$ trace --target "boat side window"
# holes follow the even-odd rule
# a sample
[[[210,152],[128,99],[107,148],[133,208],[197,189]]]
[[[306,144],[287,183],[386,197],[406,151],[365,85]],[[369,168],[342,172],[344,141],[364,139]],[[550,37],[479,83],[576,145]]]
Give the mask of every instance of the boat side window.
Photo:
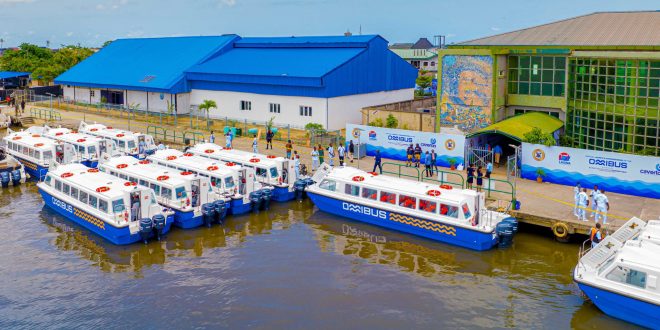
[[[45,181],[46,185],[51,186],[51,179],[52,179],[50,175],[47,175],[45,179]]]
[[[364,198],[367,198],[373,200],[377,200],[377,191],[378,190],[374,189],[363,187],[361,196]]]
[[[107,201],[103,199],[99,199],[99,203],[98,206],[99,210],[105,213],[108,213],[108,203]]]
[[[646,273],[641,271],[636,270],[621,266],[617,266],[610,271],[611,272],[607,274],[606,278],[610,280],[631,285],[638,287],[643,289],[646,288]]]
[[[131,149],[135,148],[136,145],[135,142],[136,141],[130,140],[128,142],[128,147]]]
[[[160,186],[156,184],[152,183],[150,184],[150,188],[154,190],[155,194],[155,195],[159,196],[161,195],[160,190]]]
[[[30,157],[35,158],[35,150],[31,148],[28,148],[28,152],[29,150],[28,154]]]
[[[137,183],[138,181],[138,179],[133,177],[129,177],[129,180],[128,181]]]
[[[385,203],[396,204],[396,194],[394,193],[383,191],[381,191],[380,196],[380,201]]]
[[[471,215],[470,209],[466,203],[463,203],[461,207],[464,215],[465,219],[469,219]]]
[[[345,184],[345,193],[354,196],[358,196],[359,194],[359,188],[360,187],[349,184]]]
[[[117,144],[118,146],[123,149],[127,146],[126,145],[125,141],[119,140],[118,139]]]
[[[229,189],[234,187],[235,185],[234,178],[231,176],[224,178],[225,184],[225,188]]]
[[[169,188],[165,187],[161,187],[161,197],[169,199],[173,198],[172,197],[172,190]]]
[[[335,191],[336,189],[336,181],[332,180],[325,179],[319,184],[319,188],[331,191]]]
[[[70,196],[75,199],[79,198],[78,197],[78,195],[79,191],[78,188],[74,187],[71,187],[70,190]]]
[[[220,188],[221,186],[221,179],[219,179],[215,177],[210,177],[211,186]]]
[[[80,191],[79,197],[79,201],[86,204],[88,203],[88,193],[84,192],[85,191]]]
[[[98,206],[98,199],[97,197],[93,195],[89,195],[89,202],[88,204],[94,208],[97,208]]]
[[[70,193],[70,186],[67,184],[63,184],[62,187],[62,192],[65,194],[69,195]]]
[[[96,147],[94,146],[88,146],[87,150],[89,155],[95,155],[96,153]]]
[[[121,178],[128,181],[128,176],[124,174],[121,174],[120,172],[119,177]]]
[[[429,200],[420,199],[419,204],[419,210],[430,213],[436,213],[437,207],[437,202]]]
[[[22,154],[27,155],[29,154],[28,147],[24,146],[23,146],[22,150]]]
[[[416,207],[416,198],[411,196],[401,195],[400,196],[399,201],[399,205],[406,208],[415,209]]]
[[[266,177],[267,175],[267,170],[263,168],[256,168],[256,175],[263,177]]]
[[[140,179],[139,181],[139,185],[149,187],[149,183],[147,181]]]
[[[446,216],[456,218],[458,218],[458,207],[446,204],[441,204],[440,207],[440,214]]]
[[[177,187],[175,188],[176,198],[179,199],[183,199],[187,197],[187,194],[185,190],[185,187]]]
[[[271,167],[270,170],[270,174],[271,178],[275,179],[278,178],[279,175],[278,170],[276,167]]]
[[[125,209],[125,208],[123,199],[118,199],[113,201],[112,202],[112,209],[114,213],[120,213],[126,210]]]
[[[173,165],[169,164],[166,166],[169,168],[175,169],[177,168]]]
[[[78,151],[77,149],[77,151],[80,155],[84,155],[85,153],[85,147],[83,146],[79,146],[81,145],[77,146]]]

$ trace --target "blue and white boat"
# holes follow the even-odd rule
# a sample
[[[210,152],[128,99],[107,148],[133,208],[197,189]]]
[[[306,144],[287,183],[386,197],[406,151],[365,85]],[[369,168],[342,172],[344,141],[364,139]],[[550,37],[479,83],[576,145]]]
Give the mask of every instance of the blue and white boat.
[[[199,156],[218,161],[235,164],[254,169],[256,174],[256,181],[265,186],[273,186],[272,200],[280,202],[290,201],[295,198],[295,162],[282,157],[271,155],[267,155],[223,147],[212,143],[200,143],[187,150],[189,152]]]
[[[65,163],[64,151],[64,147],[55,141],[44,137],[39,134],[34,134],[30,132],[24,131],[15,132],[8,128],[8,134],[2,139],[6,148],[6,152],[24,165],[25,171],[30,177],[40,180],[45,176],[48,171],[51,161],[55,160],[61,163]],[[67,158],[71,158],[73,154],[67,153]]]
[[[153,237],[159,238],[170,230],[173,213],[164,209],[157,204],[155,195],[151,189],[142,187],[87,167],[81,164],[60,165],[53,163],[52,167],[46,176],[44,181],[37,184],[39,190],[46,205],[61,215],[83,227],[115,244],[122,245],[147,240]]]
[[[272,187],[264,187],[258,182],[256,182],[254,169],[231,163],[226,163],[173,149],[167,149],[163,150],[158,150],[152,155],[147,158],[155,164],[184,172],[185,171],[205,177],[209,178],[214,192],[231,199],[230,214],[236,215],[246,213],[259,208],[267,209],[270,199]]]
[[[103,154],[99,164],[99,169],[106,173],[154,190],[158,203],[174,211],[174,226],[186,229],[198,227],[204,224],[209,225],[214,221],[222,221],[230,206],[231,199],[218,194],[212,191],[209,178],[202,177],[191,172],[163,167],[146,160],[139,160],[130,156],[107,157]],[[216,210],[220,210],[219,215]]]
[[[27,180],[27,176],[25,172],[24,167],[21,163],[12,156],[5,151],[4,147],[0,147],[0,184],[4,189],[10,185],[17,186],[23,183]]]
[[[113,141],[103,139],[99,137],[83,133],[74,132],[70,129],[61,127],[53,128],[46,126],[41,127],[33,126],[27,130],[31,132],[57,141],[62,144],[71,145],[76,151],[76,158],[74,162],[80,163],[86,166],[93,168],[97,167],[99,155],[102,153],[114,154],[116,147]]]
[[[476,250],[488,250],[500,242],[509,244],[517,225],[516,220],[507,214],[485,209],[485,195],[472,190],[454,189],[448,185],[437,186],[433,184],[380,175],[350,167],[331,167],[324,162],[312,178],[314,183],[306,188],[307,195],[320,210],[359,221],[443,242]]]
[[[138,158],[143,158],[145,155],[153,153],[157,148],[155,144],[152,136],[145,134],[115,128],[98,123],[90,124],[81,121],[78,131],[81,133],[97,136],[104,139],[113,141],[116,146],[118,151],[125,155],[129,155]],[[144,150],[140,150],[140,145],[142,144]]]
[[[632,218],[615,232],[604,239],[593,249],[581,249],[579,261],[574,271],[573,278],[581,290],[601,311],[610,316],[645,327],[656,329],[660,329],[660,284],[657,280],[660,276],[660,220],[652,220],[647,223],[637,218]]]

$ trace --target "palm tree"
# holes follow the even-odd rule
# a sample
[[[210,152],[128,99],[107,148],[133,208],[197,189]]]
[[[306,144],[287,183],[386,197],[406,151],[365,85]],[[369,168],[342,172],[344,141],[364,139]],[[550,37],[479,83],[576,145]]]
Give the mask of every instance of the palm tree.
[[[207,130],[209,127],[209,113],[211,109],[217,109],[217,105],[215,101],[214,100],[210,100],[206,99],[208,100],[203,100],[203,102],[197,108],[206,112],[207,122]]]

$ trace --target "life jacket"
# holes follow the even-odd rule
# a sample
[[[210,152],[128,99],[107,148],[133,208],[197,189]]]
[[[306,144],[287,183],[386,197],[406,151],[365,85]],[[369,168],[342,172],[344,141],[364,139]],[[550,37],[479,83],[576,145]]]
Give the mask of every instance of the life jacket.
[[[590,236],[590,240],[595,243],[599,243],[600,241],[601,240],[597,237],[597,233],[599,232],[597,228],[591,228]]]

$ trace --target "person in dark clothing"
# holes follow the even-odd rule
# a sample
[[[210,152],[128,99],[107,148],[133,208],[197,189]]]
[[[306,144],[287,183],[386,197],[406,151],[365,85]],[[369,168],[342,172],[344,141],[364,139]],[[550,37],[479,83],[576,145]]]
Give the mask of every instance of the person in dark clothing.
[[[379,168],[379,171],[381,175],[382,173],[382,160],[380,152],[380,150],[376,150],[376,153],[374,157],[374,166],[372,172],[375,172],[377,167]]]
[[[477,177],[477,192],[481,192],[483,183],[483,171],[481,166],[479,166],[476,173]]]
[[[412,144],[410,144],[406,152],[407,156],[407,160],[406,165],[407,167],[411,166],[413,161],[414,149]]]
[[[426,152],[424,158],[425,167],[426,177],[432,177],[433,175],[432,162],[432,158],[431,154],[427,151]]]
[[[25,104],[26,104],[25,100],[22,100],[21,103],[21,111],[24,112],[25,110]]]
[[[474,174],[475,168],[474,170],[473,164],[470,163],[466,170],[467,172],[467,187],[468,189],[472,189],[473,184],[474,180]]]
[[[350,140],[348,148],[349,156],[348,154],[351,163],[353,163],[354,158],[354,154],[355,148],[354,144],[352,140]]]
[[[414,151],[415,167],[419,168],[420,166],[421,161],[422,149],[419,144],[416,144]]]
[[[432,164],[431,171],[431,175],[434,175],[434,169],[436,173],[440,173],[439,172],[437,161],[437,155],[434,150],[433,148],[431,151],[431,160]]]
[[[274,134],[271,130],[269,128],[266,134],[266,143],[267,141],[266,147],[267,151],[268,150],[270,146],[271,151],[273,149],[272,144],[272,140],[274,136]]]

